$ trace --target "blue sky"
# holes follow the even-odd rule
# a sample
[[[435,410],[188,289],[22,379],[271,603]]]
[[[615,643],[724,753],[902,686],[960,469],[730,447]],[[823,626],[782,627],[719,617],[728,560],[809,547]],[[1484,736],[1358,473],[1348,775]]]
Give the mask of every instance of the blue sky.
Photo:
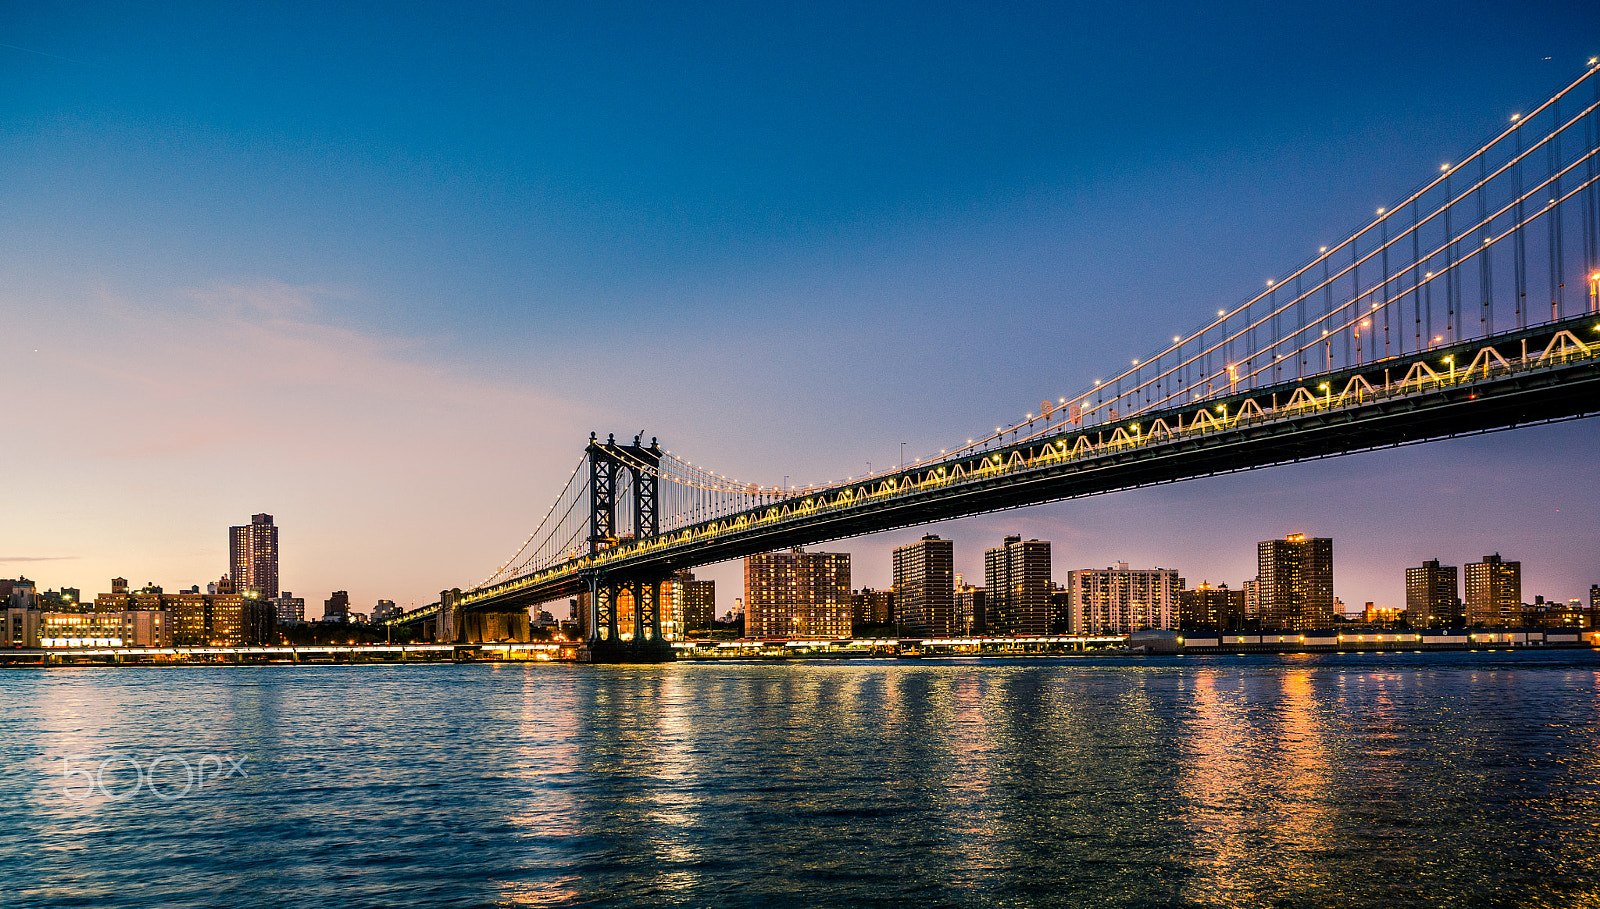
[[[418,603],[485,575],[515,548],[563,483],[589,431],[656,434],[671,449],[753,482],[824,481],[944,447],[1081,387],[1293,267],[1578,75],[1600,47],[1600,14],[1589,4],[1134,5],[871,5],[464,4],[424,9],[313,4],[12,5],[0,19],[0,359],[14,439],[0,483],[9,518],[0,529],[0,572],[99,591],[113,574],[185,587],[226,571],[225,527],[265,509],[283,525],[284,584],[317,603],[333,589]],[[1167,487],[944,524],[967,574],[981,575],[981,550],[1013,531],[1056,541],[1056,573],[1123,560],[1236,584],[1253,572],[1254,541],[1297,530],[1336,537],[1340,597],[1396,602],[1406,566],[1436,556],[1456,565],[1494,551],[1525,561],[1526,595],[1579,596],[1600,579],[1600,523],[1590,464],[1600,429],[1588,421]],[[858,583],[888,584],[888,550],[921,530],[852,541]],[[737,594],[738,570],[714,568],[723,607]]]

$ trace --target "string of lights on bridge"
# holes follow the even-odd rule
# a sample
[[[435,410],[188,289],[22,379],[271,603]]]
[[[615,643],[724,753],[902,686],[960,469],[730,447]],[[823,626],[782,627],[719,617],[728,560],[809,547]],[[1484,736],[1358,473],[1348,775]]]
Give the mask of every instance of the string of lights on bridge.
[[[842,486],[886,480],[916,469],[1077,429],[1116,423],[1141,414],[1208,401],[1388,358],[1492,336],[1500,330],[1543,323],[1531,313],[1530,289],[1549,302],[1551,323],[1572,314],[1565,281],[1580,276],[1587,285],[1587,312],[1600,312],[1600,217],[1595,200],[1600,137],[1600,59],[1590,59],[1583,76],[1528,113],[1512,115],[1508,126],[1460,162],[1447,164],[1399,203],[1381,208],[1345,241],[1322,247],[1307,262],[1192,332],[1173,336],[1172,344],[1078,394],[1047,400],[1019,422],[895,468],[823,483],[766,485],[741,482],[668,451],[655,463],[642,462],[619,447],[612,455],[630,470],[665,480],[662,533],[724,515],[797,499],[811,499]],[[518,551],[475,589],[581,557],[589,544],[587,456],[570,474],[564,489]],[[1537,225],[1546,256],[1542,276],[1527,247]],[[1575,271],[1566,240],[1569,231],[1577,234],[1582,271]],[[618,509],[631,506],[631,488],[619,489]],[[1468,307],[1477,307],[1478,327],[1467,328]],[[1582,147],[1574,153],[1571,137],[1582,128]],[[1594,96],[1570,103],[1584,85]],[[1509,294],[1513,311],[1494,305]],[[1440,297],[1443,319],[1436,318],[1434,297]]]

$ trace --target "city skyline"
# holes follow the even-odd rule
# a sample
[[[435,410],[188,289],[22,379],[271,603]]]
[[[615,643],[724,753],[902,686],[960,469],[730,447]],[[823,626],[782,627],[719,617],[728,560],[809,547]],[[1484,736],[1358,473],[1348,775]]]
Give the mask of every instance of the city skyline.
[[[90,589],[119,574],[173,588],[208,583],[228,560],[217,529],[264,510],[294,526],[281,581],[316,603],[333,590],[420,605],[484,577],[526,536],[593,431],[659,435],[666,447],[750,482],[823,482],[931,453],[1089,383],[1285,271],[1574,76],[1594,51],[1570,26],[1586,9],[1561,4],[1425,33],[1404,60],[1374,54],[1369,34],[1295,12],[1103,12],[1093,24],[1050,10],[910,16],[923,32],[834,7],[805,22],[779,11],[694,25],[648,9],[615,23],[578,10],[529,12],[509,24],[464,16],[442,41],[438,22],[356,23],[338,11],[291,13],[242,40],[214,14],[15,11],[0,58],[12,92],[0,156],[10,175],[0,305],[9,323],[0,368],[35,442],[10,451],[2,485],[12,519],[0,532],[0,574]],[[1130,492],[848,540],[862,586],[887,587],[889,551],[931,532],[956,540],[957,571],[981,578],[981,551],[1011,533],[1053,540],[1058,568],[1174,564],[1192,581],[1240,583],[1258,540],[1297,531],[1340,540],[1342,600],[1404,603],[1403,569],[1433,558],[1460,565],[1495,550],[1521,561],[1526,595],[1579,596],[1600,574],[1599,494],[1586,477],[1600,426],[1589,420]],[[1398,28],[1434,19],[1425,5],[1381,8]],[[725,593],[738,589],[736,562],[699,570]],[[1268,55],[1258,47],[1307,40],[1311,53]],[[322,41],[358,36],[355,53],[330,55]],[[1078,34],[1140,34],[1102,45]],[[249,411],[248,430],[216,418]]]

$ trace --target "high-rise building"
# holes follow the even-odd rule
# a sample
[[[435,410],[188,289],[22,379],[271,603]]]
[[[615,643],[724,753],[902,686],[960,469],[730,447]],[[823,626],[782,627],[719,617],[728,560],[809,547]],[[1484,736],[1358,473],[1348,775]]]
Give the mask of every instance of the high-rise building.
[[[1465,621],[1468,626],[1520,624],[1522,607],[1521,594],[1520,561],[1502,561],[1499,553],[1483,557],[1480,562],[1469,563],[1464,566],[1464,603]]]
[[[1406,570],[1406,599],[1405,620],[1413,628],[1424,628],[1459,625],[1462,615],[1462,602],[1458,593],[1458,570],[1456,566],[1444,566],[1436,559]]]
[[[896,621],[904,634],[920,637],[947,635],[954,630],[954,574],[953,541],[940,539],[937,535],[926,535],[916,543],[896,548],[893,553],[893,571]]]
[[[1260,584],[1259,577],[1245,580],[1241,586],[1244,597],[1244,613],[1245,627],[1259,627],[1259,621],[1261,617],[1260,604]]]
[[[1051,562],[1049,541],[1022,540],[1020,536],[1006,536],[1002,547],[985,551],[985,623],[988,634],[1043,636],[1050,631]]]
[[[262,598],[273,599],[279,596],[278,551],[278,529],[273,523],[273,516],[269,514],[256,514],[249,525],[230,527],[230,573],[236,592],[253,593]]]
[[[1104,570],[1088,569],[1069,572],[1067,587],[1070,603],[1072,632],[1078,634],[1125,634],[1148,629],[1173,629],[1177,618],[1179,593],[1184,583],[1175,569],[1133,570],[1124,562]]]
[[[1196,588],[1179,591],[1179,627],[1184,629],[1228,631],[1242,629],[1245,611],[1245,590],[1230,590],[1225,583],[1215,587],[1204,581]]]
[[[1334,620],[1333,570],[1333,541],[1329,538],[1309,538],[1302,534],[1291,534],[1286,539],[1263,541],[1258,544],[1258,572],[1261,627],[1269,630],[1298,631],[1330,627]]]
[[[692,572],[685,570],[676,573],[672,580],[673,588],[672,597],[677,606],[683,631],[687,633],[707,630],[712,627],[714,620],[715,596],[715,580],[696,580]]]
[[[1065,585],[1053,584],[1050,599],[1050,635],[1060,635],[1069,634],[1071,627],[1071,596]]]
[[[821,638],[846,638],[851,636],[850,558],[849,553],[809,553],[797,548],[786,552],[776,552],[750,556],[745,559],[745,636],[753,638],[790,637]]]

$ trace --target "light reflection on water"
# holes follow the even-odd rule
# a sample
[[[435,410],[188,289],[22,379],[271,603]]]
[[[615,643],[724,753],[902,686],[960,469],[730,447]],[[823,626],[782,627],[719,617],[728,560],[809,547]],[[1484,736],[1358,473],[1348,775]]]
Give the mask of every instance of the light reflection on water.
[[[1246,906],[1600,905],[1600,653],[1369,655],[677,665],[665,667],[484,666],[210,667],[1,673],[0,838],[6,905],[758,905],[767,904]],[[133,757],[241,755],[248,773],[177,798],[71,799],[62,794],[62,756]]]

